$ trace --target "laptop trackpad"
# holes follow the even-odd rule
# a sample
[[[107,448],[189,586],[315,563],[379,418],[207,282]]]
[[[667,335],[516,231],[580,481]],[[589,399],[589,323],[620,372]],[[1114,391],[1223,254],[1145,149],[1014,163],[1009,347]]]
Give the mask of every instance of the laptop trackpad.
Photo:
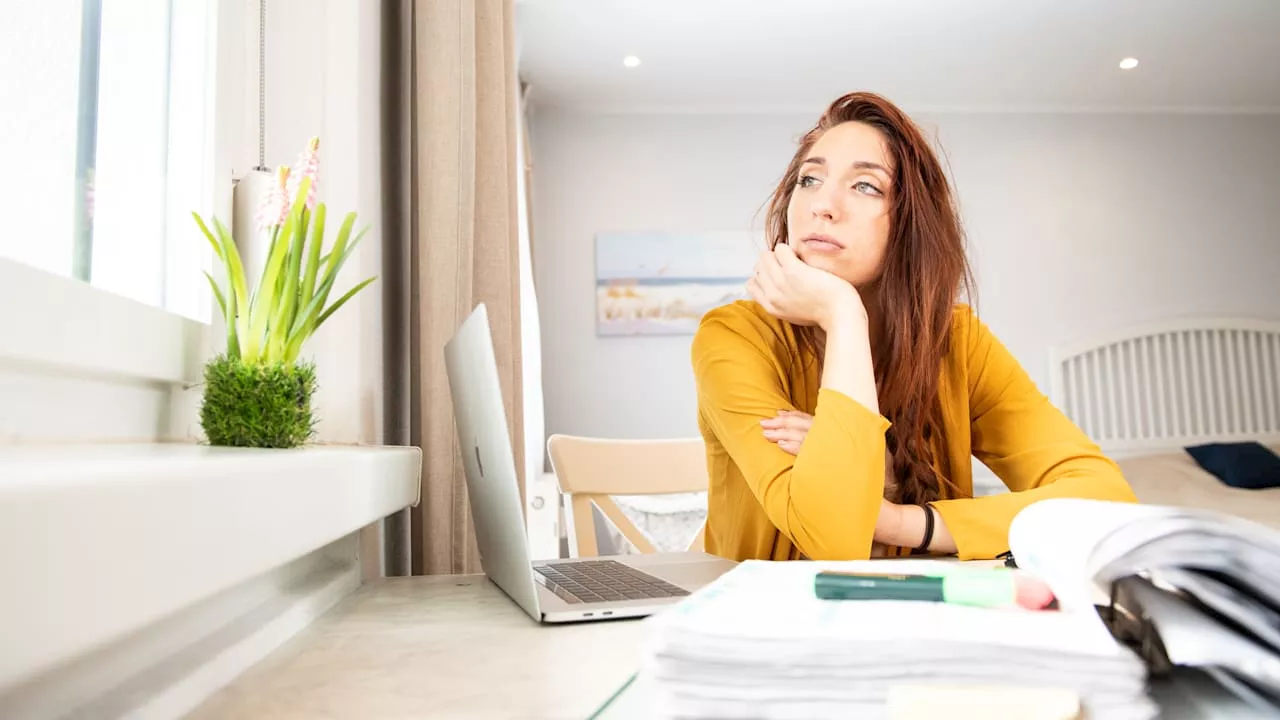
[[[687,590],[695,590],[708,584],[724,573],[726,568],[717,563],[713,563],[702,561],[654,565],[638,568],[643,571]]]

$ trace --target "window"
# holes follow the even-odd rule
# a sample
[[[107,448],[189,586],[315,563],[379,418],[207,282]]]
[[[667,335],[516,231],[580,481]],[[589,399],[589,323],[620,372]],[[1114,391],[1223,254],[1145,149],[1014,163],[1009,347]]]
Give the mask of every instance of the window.
[[[58,274],[88,282],[96,287],[199,320],[209,320],[210,303],[198,273],[208,260],[190,217],[191,210],[207,214],[213,203],[210,102],[213,59],[208,0],[26,0],[5,5],[5,21],[0,27],[0,93],[6,107],[0,114],[0,152],[6,171],[0,179],[0,207],[7,222],[0,236],[0,256]]]

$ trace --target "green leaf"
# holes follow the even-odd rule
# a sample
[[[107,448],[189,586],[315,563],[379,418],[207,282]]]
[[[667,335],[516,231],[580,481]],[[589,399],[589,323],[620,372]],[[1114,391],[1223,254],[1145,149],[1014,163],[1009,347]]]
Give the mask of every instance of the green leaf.
[[[313,220],[313,212],[304,206],[299,216],[300,222],[298,230],[300,230],[304,243],[307,236],[311,221]]]
[[[300,262],[302,248],[306,241],[307,233],[312,213],[304,207],[301,212],[298,223],[294,229],[290,245],[286,249],[286,253],[283,267],[284,271],[277,277],[276,284],[278,294],[284,293],[286,281],[290,274],[296,277],[298,273],[297,267],[294,263],[294,256],[298,256]]]
[[[317,205],[311,243],[309,247],[305,275],[302,281],[299,307],[305,307],[310,301],[314,293],[316,278],[321,262],[321,255],[324,237],[326,206],[322,203]]]
[[[202,271],[204,275],[207,279],[212,289],[223,317],[225,321],[230,321],[227,312],[227,308],[226,301],[221,291],[213,277],[206,271]]]
[[[306,238],[307,217],[311,214],[304,210],[299,227],[294,233],[292,245],[289,251],[287,268],[284,274],[283,288],[276,314],[272,321],[269,344],[270,354],[278,360],[284,353],[289,330],[297,307],[302,257]],[[323,210],[319,215],[323,218]]]
[[[320,285],[312,295],[320,294],[320,289],[328,281],[330,286],[338,268],[341,264],[338,260],[342,257],[344,248],[348,246],[350,242],[351,233],[357,214],[353,212],[346,215],[337,235],[333,249],[318,260],[318,267],[325,268],[319,279]]]
[[[269,264],[264,262],[258,279],[251,296],[251,303],[248,309],[250,317],[254,316],[255,309],[269,294],[262,291],[266,286],[267,275]],[[290,217],[286,216],[285,220],[279,225],[272,227],[270,236],[267,241],[266,253],[264,257],[268,259],[275,253],[282,235],[286,233],[290,223]]]
[[[249,297],[242,264],[238,251],[230,233],[222,223],[215,218],[214,222],[226,261],[228,273],[229,294],[235,295],[234,306],[238,310],[234,314],[236,318],[235,324],[238,337],[242,339],[248,335],[248,313],[243,310],[249,306]],[[256,346],[253,353],[244,352],[249,348],[241,347],[241,357],[248,361],[256,361]]]
[[[210,244],[215,255],[226,272],[228,287],[226,296],[224,296],[213,276],[206,271],[202,271],[212,288],[222,314],[227,334],[227,356],[238,358],[240,351],[236,329],[236,292],[234,266],[221,244],[196,212],[191,213],[204,236]],[[219,238],[224,231],[219,223]]]
[[[336,271],[337,260],[342,256],[344,248],[350,243],[350,236],[351,230],[356,218],[356,213],[352,212],[347,214],[335,242],[335,244],[328,256],[328,263],[325,269],[325,276],[327,277]],[[359,234],[363,235],[364,230]]]
[[[273,238],[261,281],[256,290],[249,328],[251,334],[250,343],[257,347],[269,345],[267,334],[271,319],[276,316],[283,291],[280,272],[294,236],[302,231],[306,200],[311,184],[311,178],[303,178],[296,191],[296,196],[279,233]]]
[[[308,323],[313,323],[320,313],[324,305],[325,299],[333,283],[333,278],[328,278],[302,311],[297,315],[289,334],[288,342],[291,343],[300,336],[303,341],[310,335],[310,331],[304,332],[307,328]]]
[[[261,282],[256,291],[248,329],[249,336],[245,347],[255,350],[249,356],[257,360],[259,349],[266,349],[267,335],[270,320],[276,312],[280,294],[277,288],[277,280],[298,220],[296,213],[291,213],[286,220],[284,226],[274,242],[264,268]]]
[[[283,363],[290,364],[296,363],[299,355],[300,355],[301,345],[300,343],[287,343],[282,356]]]
[[[307,197],[312,183],[312,179],[308,177],[304,177],[299,183],[293,205],[290,210],[291,215],[296,213],[300,215],[305,209]]]
[[[322,287],[331,288],[336,281],[336,277],[347,260],[357,247],[369,229],[366,227],[347,243],[336,244],[330,255],[330,261],[323,278]],[[323,294],[322,306],[327,299],[328,288]]]
[[[348,300],[361,290],[376,280],[376,276],[367,279],[358,284],[327,308],[318,318],[312,331],[318,330],[325,320],[335,312]]]
[[[198,213],[192,212],[192,215],[203,234],[213,248],[216,257],[221,261],[225,262],[224,255],[218,243]]]
[[[319,314],[324,308],[339,271],[365,234],[369,228],[362,229],[355,238],[348,241],[351,226],[355,218],[355,213],[349,213],[344,221],[343,228],[340,232],[334,248],[329,255],[330,259],[319,287],[303,311],[297,315],[289,335],[289,346],[300,345],[314,332]]]
[[[237,359],[241,358],[241,351],[236,322],[228,320],[226,325],[227,327],[227,355],[232,358]],[[227,296],[230,315],[234,316],[236,313],[234,293]]]

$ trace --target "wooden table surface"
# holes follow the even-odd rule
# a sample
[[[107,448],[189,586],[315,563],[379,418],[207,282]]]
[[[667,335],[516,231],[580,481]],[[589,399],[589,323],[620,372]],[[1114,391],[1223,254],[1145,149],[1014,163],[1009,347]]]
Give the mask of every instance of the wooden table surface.
[[[279,719],[356,718],[367,720],[390,718],[589,718],[638,667],[644,620],[622,620],[557,626],[537,624],[482,575],[388,579],[365,585],[274,653],[206,701],[190,717],[201,720],[258,718]]]

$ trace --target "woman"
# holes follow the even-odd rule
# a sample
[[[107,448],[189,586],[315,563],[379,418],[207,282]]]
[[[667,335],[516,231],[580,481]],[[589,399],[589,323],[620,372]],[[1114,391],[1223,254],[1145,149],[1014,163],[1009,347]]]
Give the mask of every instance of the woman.
[[[853,93],[836,100],[803,139],[769,205],[766,230],[771,250],[763,253],[747,286],[753,299],[723,306],[704,315],[691,351],[699,398],[699,425],[707,445],[710,485],[706,545],[708,552],[735,559],[860,559],[876,554],[955,553],[962,559],[992,558],[1007,550],[1007,531],[1017,511],[1044,498],[1071,497],[1136,501],[1117,466],[1045,398],[1007,350],[956,296],[969,277],[960,223],[943,169],[919,130],[898,108],[875,94]],[[992,469],[1013,493],[972,498],[971,454]]]

